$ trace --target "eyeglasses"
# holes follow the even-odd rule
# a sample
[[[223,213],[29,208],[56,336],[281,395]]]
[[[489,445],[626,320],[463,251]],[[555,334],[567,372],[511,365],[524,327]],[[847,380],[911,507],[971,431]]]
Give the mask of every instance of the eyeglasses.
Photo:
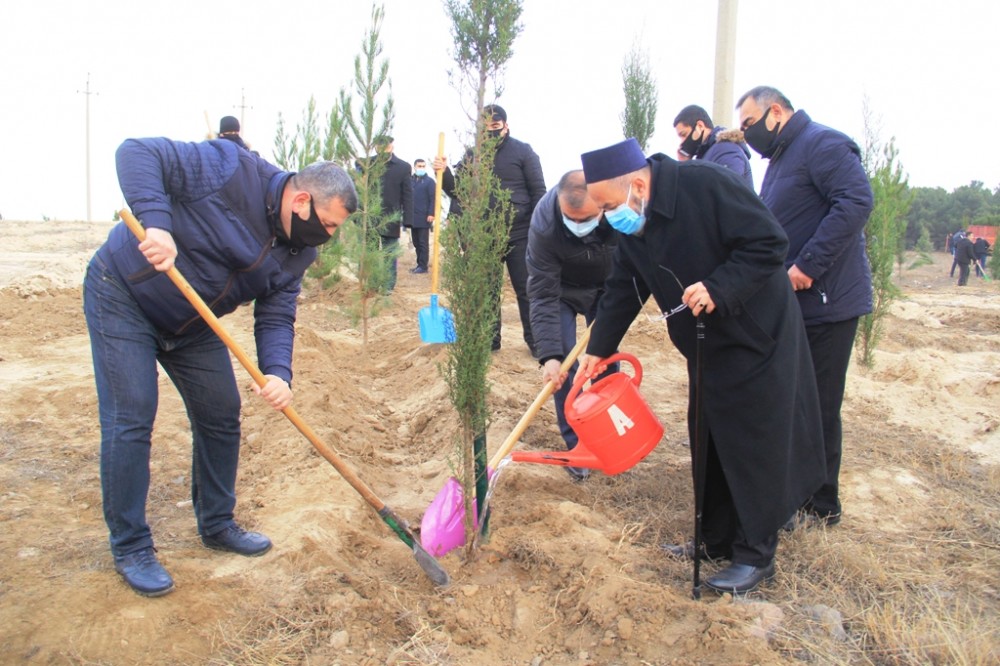
[[[652,322],[661,321],[665,321],[670,317],[688,308],[687,304],[683,303],[667,311],[663,311],[658,315],[646,314],[647,319]],[[658,265],[659,268],[669,273],[678,286],[683,295],[684,287],[678,278],[670,269],[661,265]],[[633,283],[640,305],[643,306],[643,302],[637,286],[636,278],[633,278]]]

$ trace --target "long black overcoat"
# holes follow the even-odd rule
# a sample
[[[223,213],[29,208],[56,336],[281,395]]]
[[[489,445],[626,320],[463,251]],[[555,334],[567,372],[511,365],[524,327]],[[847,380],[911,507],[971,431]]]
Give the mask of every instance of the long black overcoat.
[[[715,164],[695,161],[680,163],[660,154],[652,156],[652,197],[645,211],[647,221],[641,236],[623,236],[598,311],[587,353],[603,357],[612,354],[650,294],[664,313],[681,304],[682,288],[702,280],[716,305],[716,311],[706,316],[702,353],[702,410],[747,540],[753,544],[774,533],[824,481],[825,471],[819,401],[807,339],[799,307],[783,264],[789,241],[770,211],[738,177]],[[694,440],[696,320],[688,309],[667,319],[670,339],[687,360],[689,379],[688,435]]]

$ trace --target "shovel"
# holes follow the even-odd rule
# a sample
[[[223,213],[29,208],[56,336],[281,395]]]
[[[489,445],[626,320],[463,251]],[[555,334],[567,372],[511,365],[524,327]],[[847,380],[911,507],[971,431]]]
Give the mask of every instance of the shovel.
[[[439,268],[439,236],[442,231],[441,224],[441,207],[443,183],[443,170],[435,172],[436,185],[435,190],[433,242],[431,273],[432,273],[430,305],[419,310],[419,323],[421,340],[426,343],[454,343],[456,338],[453,316],[450,311],[438,304]],[[439,134],[438,151],[438,157],[444,160],[444,132]]]
[[[427,551],[439,557],[464,544],[465,540],[464,525],[464,501],[462,486],[455,477],[451,477],[435,497],[422,519],[420,532],[422,544]],[[509,455],[519,439],[542,406],[555,390],[554,382],[548,381],[491,460],[488,466],[491,488],[495,487],[496,480],[505,458]],[[561,365],[560,372],[568,372],[589,341],[593,322],[586,330]],[[487,514],[487,506],[484,501],[483,514]]]
[[[450,582],[448,574],[440,565],[418,542],[406,522],[397,516],[393,510],[386,506],[341,458],[325,443],[316,434],[298,415],[290,405],[281,411],[326,460],[330,462],[341,475],[378,513],[383,520],[412,551],[418,564],[436,585],[445,586]],[[175,267],[170,267],[167,275],[253,378],[259,387],[263,387],[267,381],[264,375],[222,325],[217,317]],[[123,209],[120,214],[127,226],[140,241],[145,239],[145,230],[129,210]]]

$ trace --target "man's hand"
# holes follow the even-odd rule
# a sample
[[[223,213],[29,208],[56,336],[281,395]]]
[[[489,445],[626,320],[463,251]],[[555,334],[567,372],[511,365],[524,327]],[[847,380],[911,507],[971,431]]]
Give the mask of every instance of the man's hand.
[[[165,272],[174,266],[174,262],[177,255],[177,248],[171,233],[156,227],[146,229],[146,238],[137,246],[149,262],[157,271]]]
[[[434,171],[444,171],[448,165],[446,159],[436,156],[432,163]]]
[[[542,376],[543,384],[546,384],[550,381],[554,382],[556,390],[560,389],[568,374],[569,373],[561,372],[561,362],[556,359],[549,359],[544,365],[542,369]]]
[[[273,375],[266,375],[267,383],[262,387],[258,386],[255,382],[252,386],[253,391],[262,397],[270,406],[279,411],[283,410],[291,404],[292,400],[292,392],[287,382],[281,378]]]
[[[607,366],[607,359],[600,357],[590,355],[585,353],[580,358],[578,372],[582,372],[584,377],[590,379],[603,372]]]
[[[682,296],[682,300],[696,317],[702,313],[711,314],[715,309],[715,305],[707,289],[701,281],[687,287]]]
[[[794,291],[810,289],[813,283],[813,279],[800,270],[794,263],[788,270],[788,275]]]

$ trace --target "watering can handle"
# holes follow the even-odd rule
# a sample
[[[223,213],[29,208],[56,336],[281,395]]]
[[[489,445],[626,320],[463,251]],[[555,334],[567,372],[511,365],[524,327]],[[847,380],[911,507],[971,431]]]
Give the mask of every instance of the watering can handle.
[[[634,355],[622,352],[618,352],[605,360],[607,365],[620,361],[626,361],[632,365],[635,371],[635,376],[631,379],[637,388],[641,383],[642,377],[642,367],[638,360]],[[577,373],[576,377],[566,399],[566,412],[570,410],[577,397],[581,391],[584,383],[589,379],[581,373]]]

